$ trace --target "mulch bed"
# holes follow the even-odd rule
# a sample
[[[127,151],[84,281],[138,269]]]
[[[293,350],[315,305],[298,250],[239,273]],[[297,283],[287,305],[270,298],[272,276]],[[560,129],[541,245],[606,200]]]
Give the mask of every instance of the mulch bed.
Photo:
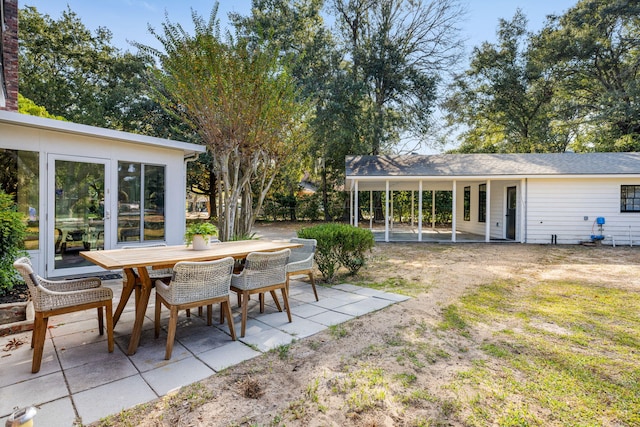
[[[0,293],[0,304],[20,302],[28,301],[28,288],[26,284],[20,283],[12,288],[12,289],[4,293]]]

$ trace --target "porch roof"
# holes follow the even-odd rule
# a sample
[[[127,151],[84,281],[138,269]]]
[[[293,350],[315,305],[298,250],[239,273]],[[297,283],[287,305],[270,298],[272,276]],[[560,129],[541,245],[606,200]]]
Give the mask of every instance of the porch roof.
[[[359,190],[384,190],[384,181],[389,180],[391,190],[418,190],[418,181],[424,180],[423,190],[450,190],[454,180],[521,179],[529,177],[565,177],[563,178],[614,176],[640,176],[640,153],[549,153],[545,154],[462,154],[416,155],[346,156],[346,189],[352,189],[355,181],[359,181]]]
[[[5,123],[15,125],[80,135],[100,138],[114,140],[160,148],[173,149],[183,151],[185,157],[189,157],[195,154],[207,151],[206,147],[202,145],[143,135],[86,125],[40,117],[0,110],[0,123]]]

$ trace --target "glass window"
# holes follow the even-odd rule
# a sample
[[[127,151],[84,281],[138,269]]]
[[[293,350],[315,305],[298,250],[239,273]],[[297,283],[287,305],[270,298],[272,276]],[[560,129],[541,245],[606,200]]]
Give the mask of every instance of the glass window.
[[[470,186],[466,186],[468,187],[464,187],[464,221],[470,221],[470,215],[471,197],[471,193]]]
[[[621,193],[620,212],[640,212],[640,185],[621,185]]]
[[[39,214],[38,210],[39,204],[39,152],[4,149],[0,149],[0,183],[0,187],[7,193],[13,196],[18,206],[18,210],[24,214],[25,222],[27,226],[27,235],[25,241],[25,248],[29,250],[35,250],[39,248]]]
[[[164,218],[165,206],[164,200],[165,190],[165,166],[160,166],[129,162],[119,162],[118,167],[118,242],[134,242],[160,240],[164,240],[165,236]]]
[[[487,196],[486,188],[486,184],[480,184],[479,187],[479,214],[478,221],[482,223],[486,222],[486,194]]]

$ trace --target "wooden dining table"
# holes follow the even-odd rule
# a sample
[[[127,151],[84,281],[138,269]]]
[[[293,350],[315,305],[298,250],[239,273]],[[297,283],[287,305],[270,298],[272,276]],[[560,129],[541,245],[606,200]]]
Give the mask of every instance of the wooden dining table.
[[[250,252],[270,252],[289,248],[302,247],[297,243],[261,240],[246,240],[242,241],[212,243],[209,249],[201,250],[195,250],[184,245],[155,247],[146,247],[92,251],[83,251],[79,254],[87,260],[107,270],[122,270],[127,279],[123,281],[123,290],[120,300],[113,317],[115,326],[132,293],[136,294],[135,311],[135,319],[127,353],[132,356],[137,350],[139,343],[146,310],[148,305],[153,284],[147,267],[154,269],[171,268],[179,261],[209,261],[228,257],[232,257],[237,260],[243,260]]]

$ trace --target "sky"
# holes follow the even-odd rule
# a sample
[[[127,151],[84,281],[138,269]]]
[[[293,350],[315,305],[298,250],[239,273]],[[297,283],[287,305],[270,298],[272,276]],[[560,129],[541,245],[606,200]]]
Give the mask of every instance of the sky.
[[[207,19],[211,11],[215,0],[71,0],[18,0],[19,7],[34,6],[41,13],[50,15],[54,19],[58,19],[68,6],[75,12],[86,27],[93,31],[100,26],[108,28],[113,34],[112,43],[120,49],[134,51],[128,41],[133,41],[152,46],[158,47],[156,40],[147,32],[148,24],[158,30],[167,14],[171,22],[182,24],[187,30],[191,29],[191,9]],[[561,14],[569,8],[576,4],[578,0],[461,0],[461,4],[467,9],[467,15],[461,23],[462,37],[467,41],[467,52],[484,41],[495,42],[495,33],[499,18],[511,19],[518,8],[522,9],[529,21],[529,29],[535,31],[541,28],[548,14]],[[227,23],[227,13],[233,12],[248,16],[250,12],[251,0],[220,0],[218,15],[224,28]]]

